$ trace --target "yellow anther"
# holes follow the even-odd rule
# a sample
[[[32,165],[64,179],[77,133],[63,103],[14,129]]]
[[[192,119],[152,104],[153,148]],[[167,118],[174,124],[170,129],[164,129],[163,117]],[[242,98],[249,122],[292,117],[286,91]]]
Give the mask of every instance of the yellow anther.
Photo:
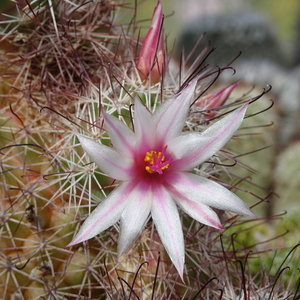
[[[151,167],[147,166],[145,168],[148,173],[152,174],[154,172],[149,168]]]
[[[145,156],[144,161],[147,162],[147,161],[151,163],[153,163],[153,153],[156,151],[149,151],[151,152],[147,152]]]
[[[169,165],[168,162],[165,162],[165,157],[166,156],[162,155],[162,152],[150,151],[148,153],[147,151],[144,158],[145,164],[146,162],[145,170],[149,173],[151,174],[155,172],[162,174],[162,170],[163,170],[167,169]]]
[[[168,168],[169,166],[169,164],[168,164],[164,166],[160,169],[163,170],[164,170]]]

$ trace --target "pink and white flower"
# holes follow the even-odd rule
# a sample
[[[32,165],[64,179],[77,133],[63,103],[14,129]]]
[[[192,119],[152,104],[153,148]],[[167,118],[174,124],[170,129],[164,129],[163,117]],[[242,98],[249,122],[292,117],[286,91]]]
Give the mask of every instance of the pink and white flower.
[[[217,215],[211,207],[223,210],[227,210],[242,215],[255,216],[240,198],[219,184],[206,178],[190,173],[193,168],[203,163],[224,146],[233,135],[242,122],[247,107],[247,103],[211,126],[203,132],[182,133],[197,80],[190,83],[179,93],[172,98],[166,101],[152,114],[139,101],[135,101],[134,122],[134,132],[120,120],[104,112],[103,113],[106,128],[114,148],[103,145],[84,136],[78,135],[81,145],[89,157],[109,176],[123,182],[96,208],[86,220],[73,240],[67,247],[77,244],[92,238],[120,220],[121,227],[118,248],[118,255],[122,254],[129,249],[142,230],[150,214],[165,248],[182,279],[184,264],[184,240],[178,208],[182,210],[199,222],[219,229],[223,228]]]

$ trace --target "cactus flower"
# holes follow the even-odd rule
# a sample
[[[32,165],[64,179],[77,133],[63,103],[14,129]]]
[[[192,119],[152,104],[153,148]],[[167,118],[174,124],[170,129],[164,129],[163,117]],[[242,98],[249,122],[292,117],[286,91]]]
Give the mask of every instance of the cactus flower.
[[[169,256],[182,278],[184,265],[184,240],[178,208],[182,210],[199,222],[219,229],[223,228],[215,211],[209,207],[235,212],[242,215],[255,216],[241,199],[221,185],[208,179],[189,172],[195,167],[203,163],[224,146],[241,124],[248,104],[242,106],[211,126],[203,132],[182,133],[197,80],[193,80],[183,90],[172,98],[166,101],[152,114],[139,101],[135,101],[134,120],[134,132],[120,120],[104,112],[103,113],[106,129],[111,139],[113,147],[109,147],[78,134],[79,141],[87,155],[109,176],[122,182],[109,195],[88,217],[73,240],[67,247],[77,244],[90,239],[120,220],[120,235],[118,245],[118,255],[122,254],[129,249],[142,230],[150,214],[163,244]]]
[[[150,81],[150,84],[154,84],[159,82],[162,76],[165,74],[167,66],[166,52],[165,49],[164,37],[162,25],[163,25],[163,19],[162,8],[159,0],[154,12],[150,28],[143,42],[138,61],[136,65],[141,79],[145,82]]]

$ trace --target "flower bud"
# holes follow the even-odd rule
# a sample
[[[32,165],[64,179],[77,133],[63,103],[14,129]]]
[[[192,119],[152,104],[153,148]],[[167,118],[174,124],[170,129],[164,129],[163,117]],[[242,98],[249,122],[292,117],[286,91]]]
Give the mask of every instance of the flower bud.
[[[206,110],[205,115],[206,117],[211,118],[215,116],[216,114],[216,110],[209,111],[211,110],[209,109],[213,109],[221,106],[225,104],[232,92],[239,84],[240,83],[235,83],[227,87],[223,88],[204,97],[198,102],[197,101],[196,106],[200,107]]]
[[[149,80],[150,84],[155,84],[159,82],[161,78],[166,72],[167,64],[163,30],[163,18],[162,9],[160,1],[159,1],[154,11],[152,19],[151,26],[143,42],[141,50],[138,61],[136,65],[140,77],[143,82],[147,82]]]

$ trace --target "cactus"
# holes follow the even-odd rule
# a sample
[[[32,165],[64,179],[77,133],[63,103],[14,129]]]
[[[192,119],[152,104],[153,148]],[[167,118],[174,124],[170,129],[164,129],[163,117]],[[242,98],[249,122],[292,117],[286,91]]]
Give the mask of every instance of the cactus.
[[[135,98],[140,98],[152,112],[166,99],[175,94],[183,84],[196,76],[200,76],[194,99],[201,99],[208,88],[214,85],[220,70],[204,67],[200,56],[196,64],[200,67],[176,72],[168,68],[158,84],[144,85],[136,65],[142,43],[138,35],[137,21],[134,17],[129,23],[123,19],[129,8],[121,1],[102,0],[97,2],[69,1],[28,1],[24,7],[17,3],[15,11],[2,22],[0,51],[1,55],[0,147],[1,151],[0,175],[1,236],[0,241],[0,294],[3,299],[195,299],[199,297],[210,299],[233,299],[238,297],[248,299],[282,299],[298,293],[296,280],[287,279],[281,283],[285,253],[270,271],[267,266],[258,268],[256,264],[261,264],[260,255],[270,252],[271,259],[275,252],[269,248],[281,246],[270,244],[269,232],[265,232],[268,220],[247,220],[219,211],[219,215],[225,228],[222,232],[203,225],[182,214],[186,249],[185,282],[181,281],[180,277],[165,251],[150,219],[130,251],[117,258],[118,223],[99,235],[71,248],[64,248],[72,239],[88,215],[118,184],[95,166],[84,153],[74,132],[83,132],[107,145],[111,143],[105,129],[101,109],[119,118],[131,127],[132,119],[132,105]],[[241,189],[232,177],[223,177],[230,169],[225,166],[235,161],[232,149],[225,148],[209,161],[192,172],[214,179],[232,190]],[[193,104],[184,131],[203,131],[212,121],[200,101]],[[228,103],[214,108],[213,119],[219,118],[224,113],[249,100],[244,97],[231,98]],[[291,268],[292,278],[297,278],[295,268]],[[258,229],[260,236],[250,239]],[[135,7],[130,7],[133,16]],[[237,136],[235,140],[246,138]],[[274,222],[280,217],[272,217]],[[298,250],[294,248],[292,254]]]

